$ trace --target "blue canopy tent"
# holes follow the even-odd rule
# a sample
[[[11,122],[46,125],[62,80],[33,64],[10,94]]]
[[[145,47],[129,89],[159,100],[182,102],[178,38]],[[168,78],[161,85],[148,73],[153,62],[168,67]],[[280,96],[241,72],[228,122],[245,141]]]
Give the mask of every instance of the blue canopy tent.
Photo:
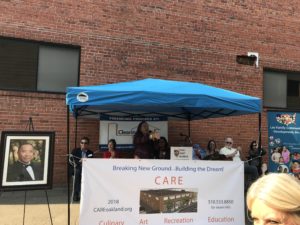
[[[71,87],[67,88],[66,103],[68,107],[67,114],[67,147],[69,156],[69,113],[72,112],[76,119],[76,131],[77,129],[77,118],[82,116],[85,117],[92,117],[101,118],[101,116],[143,117],[164,116],[175,119],[183,119],[189,121],[189,136],[190,134],[190,120],[242,115],[246,114],[259,113],[259,132],[260,134],[261,115],[260,117],[261,107],[261,99],[218,88],[198,83],[155,79],[148,79],[94,86]],[[70,189],[68,188],[68,224],[70,224]],[[68,180],[68,186],[69,188],[69,178]]]
[[[103,116],[142,117],[164,116],[175,119],[183,119],[188,121],[188,136],[190,136],[190,120],[213,118],[228,116],[234,116],[261,112],[261,100],[258,98],[198,83],[177,81],[156,79],[148,79],[94,86],[71,87],[67,88],[67,93],[66,100],[76,119],[81,116],[101,118]]]
[[[218,88],[198,83],[155,79],[148,79],[95,86],[69,87],[67,91],[66,101],[75,117],[82,116],[99,116],[103,115],[112,116],[155,116],[162,115],[171,118],[176,118],[190,120],[201,119],[257,113],[261,112],[261,99]]]

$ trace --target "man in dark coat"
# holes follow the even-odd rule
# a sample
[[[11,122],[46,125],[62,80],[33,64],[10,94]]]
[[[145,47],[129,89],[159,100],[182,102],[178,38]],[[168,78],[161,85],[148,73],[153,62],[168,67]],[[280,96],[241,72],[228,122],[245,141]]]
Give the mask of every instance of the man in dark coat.
[[[83,137],[81,140],[80,144],[80,148],[77,148],[73,149],[71,156],[71,161],[73,162],[74,170],[75,181],[74,182],[74,191],[73,200],[75,201],[79,201],[80,199],[81,184],[82,166],[82,158],[91,158],[93,157],[93,153],[92,151],[88,149],[89,142],[89,138],[87,137]]]
[[[12,165],[8,167],[7,177],[7,181],[10,182],[27,181],[31,181],[42,180],[43,178],[43,170],[40,165],[32,162],[32,161],[34,157],[34,149],[32,145],[33,144],[25,143],[27,144],[22,144],[18,150],[18,161],[16,162]]]

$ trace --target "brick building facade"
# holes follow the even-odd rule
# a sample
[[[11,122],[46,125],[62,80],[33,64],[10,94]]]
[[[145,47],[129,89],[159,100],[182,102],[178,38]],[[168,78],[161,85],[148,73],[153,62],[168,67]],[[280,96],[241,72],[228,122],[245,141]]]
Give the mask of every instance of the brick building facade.
[[[30,1],[0,1],[0,36],[43,43],[76,46],[80,48],[80,56],[79,85],[93,85],[140,79],[149,77],[167,79],[199,82],[262,98],[263,94],[263,74],[266,69],[285,71],[300,71],[299,31],[300,27],[300,6],[298,0],[292,0],[278,3],[274,1],[211,1],[207,0],[191,1],[113,1],[47,1],[34,0]],[[0,131],[9,130],[25,130],[29,117],[33,118],[35,131],[56,131],[54,166],[54,185],[65,184],[66,166],[66,116],[65,94],[33,91],[10,90],[0,88]],[[223,143],[224,137],[229,135],[246,151],[251,140],[256,139],[258,135],[258,115],[243,116],[191,122],[191,136],[194,142],[200,143],[204,148],[209,139],[214,138],[220,147]],[[97,149],[99,137],[99,124],[97,120],[78,120],[78,136],[90,136],[92,149]],[[175,146],[181,141],[180,132],[187,133],[187,122],[171,122],[169,124],[169,142]],[[237,64],[236,56],[250,52],[259,52],[259,67]],[[262,132],[264,145],[267,140],[266,107],[262,119]],[[74,134],[74,121],[71,117],[71,133]],[[74,146],[73,137],[70,146]]]
[[[140,209],[140,213],[144,213],[141,211],[145,211],[147,213],[159,213],[182,212],[197,212],[197,192],[193,191],[181,190],[177,190],[162,189],[158,190],[140,190],[140,206],[142,210]]]

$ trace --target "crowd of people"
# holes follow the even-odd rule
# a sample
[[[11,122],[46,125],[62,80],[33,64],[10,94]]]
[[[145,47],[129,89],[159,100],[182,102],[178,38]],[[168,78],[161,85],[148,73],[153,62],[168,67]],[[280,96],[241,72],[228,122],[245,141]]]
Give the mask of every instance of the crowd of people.
[[[233,145],[233,140],[230,136],[225,139],[224,147],[219,149],[215,140],[209,140],[206,148],[202,148],[199,144],[195,144],[191,147],[193,147],[192,158],[196,160],[231,160],[236,161],[247,160],[247,166],[251,167],[249,168],[256,167],[258,175],[262,174],[261,169],[261,157],[267,153],[263,148],[258,148],[258,145],[256,141],[252,141],[250,145],[247,158],[242,158],[242,151],[240,147],[234,148]],[[153,132],[149,128],[149,124],[145,121],[140,122],[134,135],[133,136],[133,143],[134,149],[133,154],[133,158],[138,159],[170,159],[171,152],[170,151],[170,146],[166,137],[160,136],[159,132],[155,130]],[[115,139],[109,139],[107,146],[107,151],[103,152],[101,157],[106,158],[120,158],[122,157],[120,153],[117,149],[117,144]]]
[[[299,152],[293,152],[293,153],[286,147],[288,146],[276,146],[278,147],[274,147],[271,151],[271,157],[270,157],[273,164],[277,167],[277,171],[280,173],[289,173],[298,174],[299,178],[300,176],[300,156]]]
[[[247,157],[244,157],[241,147],[234,147],[234,141],[232,137],[226,137],[224,141],[224,146],[219,149],[215,140],[209,140],[205,149],[198,144],[194,144],[192,158],[195,160],[221,160],[244,161],[244,172],[250,181],[249,186],[245,186],[245,191],[247,191],[247,206],[250,213],[250,217],[254,225],[267,224],[298,225],[300,220],[300,188],[300,180],[286,173],[273,173],[267,174],[267,167],[265,163],[262,163],[262,158],[267,152],[261,147],[259,147],[257,141],[254,140],[250,143]],[[170,159],[171,152],[169,143],[166,138],[162,136],[156,131],[151,131],[147,122],[143,120],[138,126],[133,138],[134,151],[133,158],[138,159]],[[80,190],[82,163],[82,158],[89,158],[94,156],[93,152],[88,148],[89,140],[87,137],[82,137],[80,144],[80,148],[75,148],[71,155],[74,161],[76,169],[74,174],[75,180],[73,200],[80,201]],[[117,148],[117,144],[115,139],[109,139],[107,146],[108,150],[103,153],[103,158],[120,158],[121,156]],[[272,159],[277,160],[279,164],[281,159],[287,161],[289,156],[287,147],[281,150],[275,150]]]
[[[218,148],[215,140],[209,140],[205,149],[198,144],[194,144],[193,146],[192,158],[195,160],[221,160],[244,161],[244,170],[245,176],[249,183],[246,184],[245,189],[246,191],[250,185],[262,175],[267,174],[267,168],[265,163],[262,163],[262,158],[267,152],[261,147],[259,147],[257,141],[254,140],[250,143],[247,156],[245,158],[241,147],[234,147],[234,141],[232,137],[226,137],[224,141],[224,147]],[[134,135],[133,136],[133,143],[134,149],[133,154],[133,158],[138,159],[170,159],[171,152],[169,144],[166,137],[161,136],[156,130],[152,131],[149,128],[149,124],[145,121],[140,122]],[[88,149],[89,139],[85,137],[80,140],[81,147],[73,150],[72,155],[74,157],[74,161],[77,168],[75,175],[75,184],[74,201],[78,201],[79,199],[81,176],[81,159],[84,157],[94,157],[93,152]],[[108,150],[102,154],[102,158],[120,158],[122,157],[120,153],[117,149],[117,144],[115,139],[109,139],[107,146]]]

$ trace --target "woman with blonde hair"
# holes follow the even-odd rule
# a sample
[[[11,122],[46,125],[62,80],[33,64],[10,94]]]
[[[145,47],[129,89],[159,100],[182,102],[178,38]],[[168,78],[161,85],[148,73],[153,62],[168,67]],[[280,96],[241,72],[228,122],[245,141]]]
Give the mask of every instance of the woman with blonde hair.
[[[273,224],[284,225],[300,225],[300,181],[293,176],[288,174],[283,174],[273,173],[262,177],[252,184],[247,194],[247,204],[248,208],[251,212],[251,216],[255,225],[269,225]]]

